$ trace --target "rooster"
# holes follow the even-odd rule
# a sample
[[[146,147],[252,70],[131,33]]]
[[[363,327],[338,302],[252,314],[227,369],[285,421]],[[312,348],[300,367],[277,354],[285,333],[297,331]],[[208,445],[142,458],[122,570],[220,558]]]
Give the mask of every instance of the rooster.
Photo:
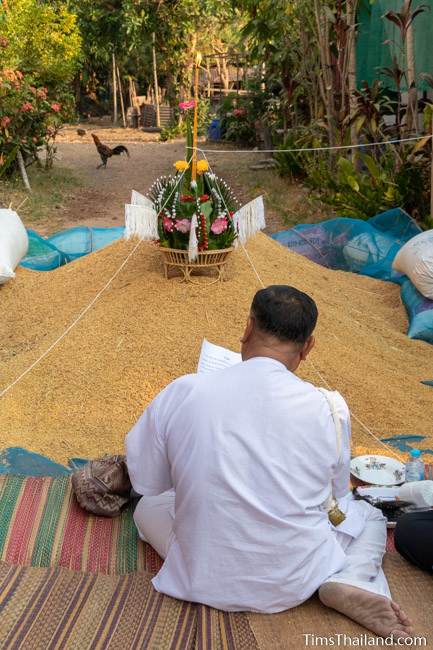
[[[106,168],[108,158],[112,157],[114,155],[120,155],[125,152],[129,158],[129,151],[125,146],[121,145],[116,146],[112,149],[106,145],[102,143],[96,135],[92,133],[91,134],[98,152],[102,161],[102,163],[96,168],[99,169],[102,167]]]

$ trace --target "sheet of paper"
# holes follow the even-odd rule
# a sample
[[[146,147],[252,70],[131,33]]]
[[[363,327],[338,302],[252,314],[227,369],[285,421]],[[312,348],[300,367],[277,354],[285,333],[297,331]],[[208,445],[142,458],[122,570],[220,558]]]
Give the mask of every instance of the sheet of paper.
[[[202,345],[197,368],[197,373],[209,373],[216,370],[232,366],[242,361],[241,355],[237,353],[220,346],[215,345],[204,339]]]
[[[358,487],[357,489],[358,493],[362,496],[367,496],[381,499],[382,500],[395,500],[397,496],[398,498],[400,486],[392,487]]]

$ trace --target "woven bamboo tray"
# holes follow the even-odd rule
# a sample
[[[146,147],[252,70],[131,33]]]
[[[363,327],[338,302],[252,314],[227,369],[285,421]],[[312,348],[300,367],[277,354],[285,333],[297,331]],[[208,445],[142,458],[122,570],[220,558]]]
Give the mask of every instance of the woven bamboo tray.
[[[176,275],[180,274],[182,281],[199,284],[192,279],[193,274],[207,277],[209,281],[208,284],[212,284],[224,280],[225,267],[228,257],[233,250],[233,248],[222,249],[218,250],[210,250],[199,252],[198,256],[194,262],[190,262],[188,258],[188,251],[184,250],[159,247],[161,253],[163,258],[164,268],[164,273],[167,280],[170,276],[170,271],[176,270]],[[211,270],[211,276],[206,272]]]

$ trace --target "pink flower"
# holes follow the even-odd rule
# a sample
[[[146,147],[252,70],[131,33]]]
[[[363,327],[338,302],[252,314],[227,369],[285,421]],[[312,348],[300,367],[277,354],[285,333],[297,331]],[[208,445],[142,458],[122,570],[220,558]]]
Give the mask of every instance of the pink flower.
[[[233,110],[233,115],[236,116],[240,116],[245,115],[246,112],[245,109],[239,108],[237,108]]]
[[[11,121],[11,120],[8,116],[4,116],[1,120],[0,122],[0,126],[3,128],[6,128]]]
[[[179,108],[182,110],[187,110],[195,107],[195,102],[196,101],[192,100],[191,101],[179,103]]]
[[[189,220],[187,219],[183,219],[175,222],[175,226],[176,230],[184,234],[189,232],[191,228],[191,224]]]
[[[24,102],[20,109],[21,112],[28,112],[33,110],[33,105],[29,102]]]
[[[173,232],[174,226],[173,221],[170,217],[164,216],[162,221],[163,223],[163,227],[166,232]]]
[[[57,103],[53,103],[52,105],[51,103],[51,109],[55,112],[59,112],[61,108],[61,105]]]
[[[37,96],[42,99],[46,99],[47,95],[47,89],[43,88],[39,88],[38,90],[37,88]]]
[[[218,217],[212,224],[210,228],[211,232],[217,235],[221,234],[222,233],[226,230],[228,225],[227,218],[225,217]]]

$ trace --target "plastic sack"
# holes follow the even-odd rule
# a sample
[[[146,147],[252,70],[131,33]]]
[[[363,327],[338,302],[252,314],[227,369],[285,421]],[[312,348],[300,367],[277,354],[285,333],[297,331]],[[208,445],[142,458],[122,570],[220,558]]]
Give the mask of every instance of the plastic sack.
[[[413,238],[402,247],[396,256],[392,265],[395,270],[404,274],[409,277],[414,285],[422,295],[429,299],[433,299],[433,229],[417,235]]]
[[[407,276],[399,272],[404,267],[397,262],[400,252],[417,240],[426,241],[425,235],[432,235],[429,246],[433,248],[433,230],[423,234],[415,221],[401,209],[396,208],[380,214],[366,221],[346,218],[339,218],[316,224],[304,224],[273,235],[277,241],[317,263],[332,269],[354,272],[376,278],[401,284],[401,295],[410,322],[408,332],[408,337],[433,343],[433,301],[422,295]],[[433,274],[431,280],[433,288]]]
[[[370,232],[366,232],[355,236],[343,247],[342,252],[348,268],[351,272],[361,272],[368,265],[376,265],[384,259],[386,259],[395,246],[395,242],[394,238],[378,233]]]
[[[380,279],[401,283],[405,277],[392,268],[392,262],[402,245],[421,232],[419,226],[403,210],[396,208],[380,214],[366,221],[350,218],[337,218],[317,224],[303,224],[282,232],[277,233],[271,236],[282,244],[315,262],[332,269],[359,273]]]
[[[433,300],[429,300],[420,293],[412,283],[410,279],[406,279],[401,286],[401,297],[407,311],[409,322],[409,328],[407,333],[410,338],[422,340],[433,344]]]
[[[26,230],[20,218],[16,212],[8,209],[0,209],[0,285],[15,277],[15,268],[26,253],[28,246],[28,238]]]
[[[221,121],[218,119],[213,119],[210,124],[208,129],[208,133],[209,139],[213,141],[217,141],[221,139]]]

